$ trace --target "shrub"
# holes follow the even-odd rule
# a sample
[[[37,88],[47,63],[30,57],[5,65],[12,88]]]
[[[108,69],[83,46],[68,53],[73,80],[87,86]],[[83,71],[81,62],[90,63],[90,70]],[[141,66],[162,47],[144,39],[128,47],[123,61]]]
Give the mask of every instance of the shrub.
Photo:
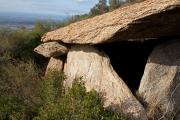
[[[65,76],[61,73],[54,73],[47,77],[46,77],[43,83],[42,92],[42,96],[43,102],[42,106],[39,110],[39,116],[33,119],[38,120],[125,120],[117,114],[114,113],[104,108],[99,96],[96,91],[87,92],[83,82],[81,80],[77,80],[73,83],[72,88],[67,89],[66,92],[63,86],[63,82],[65,78]]]
[[[33,49],[41,43],[41,37],[44,33],[54,29],[58,26],[56,23],[50,22],[37,22],[32,30],[27,29],[23,27],[19,28],[16,30],[4,29],[0,29],[0,52],[2,56],[6,53],[10,54],[13,58],[18,59],[25,60],[23,59],[27,60],[42,57],[40,56],[37,57],[37,56],[38,55],[33,52]]]
[[[0,96],[0,120],[26,120],[24,119],[28,120],[27,116],[25,116],[26,112],[27,108],[26,110],[26,107],[22,101],[21,101],[17,98],[10,96]]]
[[[55,71],[50,73],[43,79],[41,87],[41,93],[42,105],[39,110],[39,116],[33,119],[40,120],[49,120],[47,119],[55,120],[59,120],[55,118],[57,118],[58,114],[55,113],[60,112],[58,109],[58,105],[57,104],[61,101],[59,101],[61,98],[64,90],[63,89],[63,82],[65,78],[66,77],[62,74],[64,73],[55,72]]]
[[[40,43],[40,39],[39,38],[37,39],[36,37],[32,36],[31,35],[29,31],[25,29],[19,29],[15,31],[11,31],[10,33],[5,33],[5,35],[2,35],[0,32],[0,46],[2,53],[9,53],[12,57],[17,59],[18,57],[18,59],[33,58],[34,53],[33,52],[33,48],[39,44]]]
[[[41,101],[39,95],[39,84],[41,81],[40,77],[39,76],[39,70],[37,69],[35,64],[31,61],[24,62],[20,61],[14,61],[14,63],[9,62],[5,64],[1,65],[0,70],[0,102],[0,108],[4,109],[3,115],[4,117],[4,114],[7,115],[8,119],[12,114],[12,112],[17,112],[19,116],[25,118],[22,116],[25,116],[27,118],[31,116],[32,114],[36,114],[36,112]],[[15,113],[15,116],[13,113],[13,116],[17,117]],[[28,113],[27,113],[23,111],[28,111]],[[19,112],[20,109],[20,114]],[[22,119],[25,120],[27,119]]]
[[[24,28],[20,28],[16,30],[6,29],[0,29],[0,92],[0,119],[5,120],[3,119],[12,120],[21,120],[21,119],[25,120],[32,119],[37,113],[37,111],[41,102],[41,100],[39,96],[39,90],[41,81],[40,74],[41,76],[41,71],[37,66],[35,62],[40,61],[44,64],[43,61],[47,61],[40,58],[43,58],[34,53],[33,50],[40,42],[41,35],[45,32],[44,28],[36,26],[32,31],[30,31]]]

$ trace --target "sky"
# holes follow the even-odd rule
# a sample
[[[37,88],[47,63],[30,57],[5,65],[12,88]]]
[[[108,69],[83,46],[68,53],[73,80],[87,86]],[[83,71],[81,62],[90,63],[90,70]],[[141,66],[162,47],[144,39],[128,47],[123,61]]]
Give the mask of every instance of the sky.
[[[90,9],[91,8],[99,1],[97,0],[0,0],[0,12],[3,13],[11,12],[20,13],[28,13],[41,14],[45,14],[62,15],[73,15],[87,13]]]

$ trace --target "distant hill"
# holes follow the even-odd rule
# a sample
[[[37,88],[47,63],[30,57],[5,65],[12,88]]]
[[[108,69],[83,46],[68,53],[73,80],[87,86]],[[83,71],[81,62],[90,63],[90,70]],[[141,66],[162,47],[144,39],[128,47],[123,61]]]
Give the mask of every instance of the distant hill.
[[[20,27],[18,26],[33,27],[35,23],[35,22],[40,21],[47,21],[45,20],[54,21],[62,21],[69,18],[71,16],[65,15],[59,15],[43,14],[38,14],[22,13],[1,13],[0,11],[0,27]]]

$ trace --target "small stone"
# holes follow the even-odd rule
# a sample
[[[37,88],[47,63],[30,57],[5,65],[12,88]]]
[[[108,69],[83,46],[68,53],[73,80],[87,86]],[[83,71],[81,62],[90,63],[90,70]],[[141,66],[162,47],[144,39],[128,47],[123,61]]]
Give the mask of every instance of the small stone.
[[[68,52],[68,48],[64,45],[57,42],[47,42],[49,43],[44,43],[39,45],[39,46],[34,49],[35,52],[44,56],[45,57],[58,57],[67,53]]]

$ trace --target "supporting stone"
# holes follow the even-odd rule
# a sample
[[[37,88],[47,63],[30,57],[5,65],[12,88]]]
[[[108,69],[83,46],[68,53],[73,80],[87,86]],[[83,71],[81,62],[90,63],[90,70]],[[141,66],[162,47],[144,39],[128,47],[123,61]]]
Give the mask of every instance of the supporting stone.
[[[139,90],[139,94],[142,99],[147,106],[148,116],[151,118],[156,120],[161,118],[162,120],[171,119],[180,120],[180,117],[176,118],[180,113],[180,43],[179,39],[174,41],[170,41],[162,44],[156,47],[153,51],[149,57],[148,62],[146,65],[145,69],[144,74],[141,81]]]
[[[85,85],[88,91],[92,90],[96,90],[97,92],[101,94],[104,101],[104,105],[105,107],[109,107],[113,110],[123,114],[132,120],[147,120],[146,112],[142,106],[133,95],[127,86],[114,70],[111,65],[110,62],[109,57],[103,52],[98,51],[95,47],[90,46],[86,45],[74,45],[70,50],[67,56],[67,62],[65,63],[64,70],[65,74],[66,74],[68,79],[65,81],[65,85],[71,87],[72,83],[75,78],[83,77],[84,82],[85,80]]]
[[[51,58],[46,69],[45,75],[47,75],[49,72],[54,71],[59,71],[59,72],[63,71],[64,63],[64,62],[62,57],[56,58],[51,57]]]

